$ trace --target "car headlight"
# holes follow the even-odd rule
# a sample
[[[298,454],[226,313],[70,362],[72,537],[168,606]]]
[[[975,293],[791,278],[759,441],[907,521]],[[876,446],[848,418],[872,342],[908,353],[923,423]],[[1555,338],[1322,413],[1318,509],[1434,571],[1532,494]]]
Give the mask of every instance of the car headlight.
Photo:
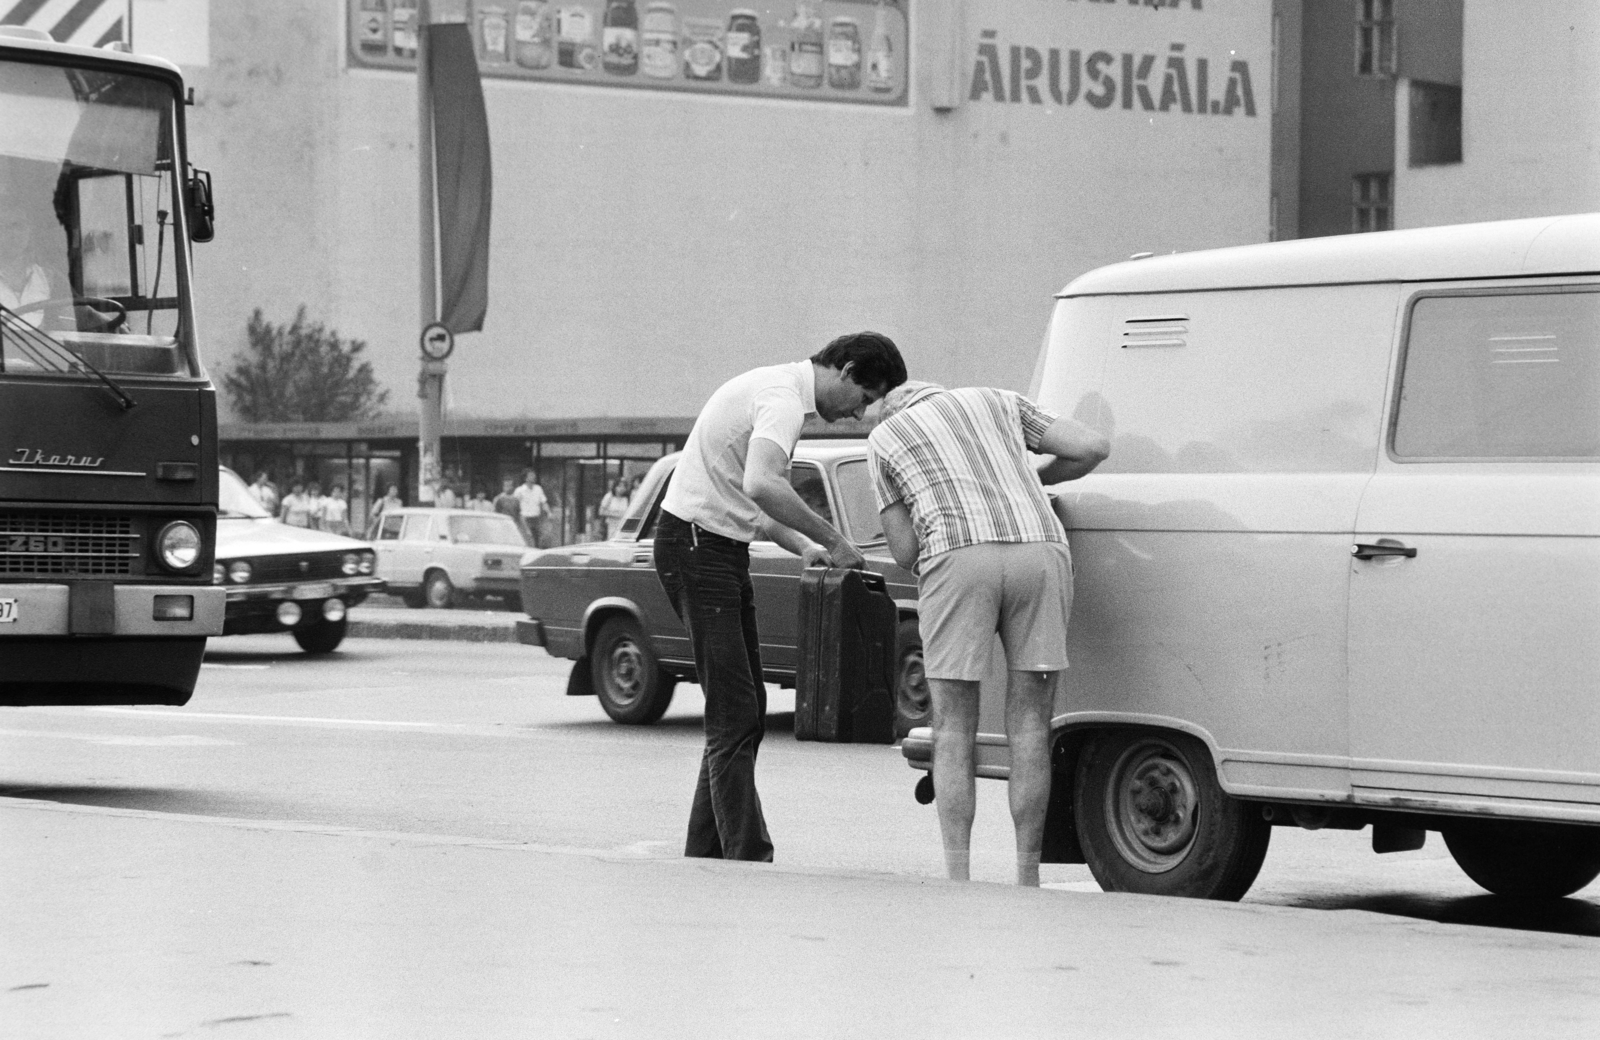
[[[363,551],[359,556],[358,571],[362,574],[372,574],[375,569],[375,553],[370,551]]]
[[[249,562],[244,560],[238,560],[228,565],[228,579],[235,583],[246,583],[252,575],[252,568]]]
[[[344,575],[351,576],[358,574],[360,561],[357,553],[345,553],[342,558],[341,570]]]
[[[224,584],[226,580],[226,568],[219,562],[214,564],[213,579],[213,584]]]
[[[158,557],[165,567],[174,571],[186,570],[193,566],[200,557],[203,548],[200,534],[193,525],[185,521],[175,521],[166,525],[161,531],[157,540]]]
[[[483,557],[482,564],[485,569],[499,569],[503,566],[503,561],[501,557],[494,555],[487,554]]]

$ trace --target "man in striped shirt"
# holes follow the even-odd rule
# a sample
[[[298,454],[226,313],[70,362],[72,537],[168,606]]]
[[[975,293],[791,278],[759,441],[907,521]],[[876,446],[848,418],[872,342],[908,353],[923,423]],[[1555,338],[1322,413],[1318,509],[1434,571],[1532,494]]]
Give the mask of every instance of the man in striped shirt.
[[[1054,674],[1066,667],[1065,638],[1072,597],[1072,570],[1065,532],[1050,506],[1043,486],[1084,476],[1109,455],[1107,439],[1087,426],[1043,409],[1018,393],[989,388],[949,389],[913,380],[884,397],[883,420],[869,436],[869,460],[888,545],[897,562],[919,574],[919,624],[933,706],[933,777],[948,873],[952,880],[970,879],[970,837],[975,805],[973,754],[978,718],[979,681],[986,671],[993,635],[1000,634],[1010,674],[1006,700],[1006,730],[1011,753],[1009,799],[1016,831],[1018,884],[1036,886],[1050,784],[1049,729]],[[1029,460],[1029,450],[1047,456],[1038,467]]]

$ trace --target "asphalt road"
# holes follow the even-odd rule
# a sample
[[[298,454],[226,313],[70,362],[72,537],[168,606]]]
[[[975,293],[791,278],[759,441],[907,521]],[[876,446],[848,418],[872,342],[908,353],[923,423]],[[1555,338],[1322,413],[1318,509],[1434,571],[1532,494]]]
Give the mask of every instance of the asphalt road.
[[[70,811],[80,828],[51,845],[32,830],[41,814],[12,814],[4,871],[62,852],[100,826],[134,848],[164,820],[208,822],[249,832],[260,846],[249,854],[276,879],[312,861],[291,846],[311,833],[445,849],[520,848],[609,864],[676,864],[701,746],[699,688],[684,685],[661,724],[642,729],[615,726],[592,699],[563,696],[568,663],[516,644],[351,640],[332,658],[305,657],[286,636],[215,640],[194,699],[184,708],[8,709],[0,718],[0,809],[30,805]],[[1371,911],[1396,923],[1411,919],[1502,930],[1492,942],[1590,964],[1600,948],[1600,883],[1560,903],[1530,909],[1486,895],[1457,870],[1435,834],[1418,853],[1371,854],[1368,833],[1277,830],[1262,874],[1241,908],[1146,899],[1138,902],[1227,923],[1256,909],[1304,908],[1268,917],[1283,942],[1303,942],[1306,928],[1343,930],[1354,918],[1326,911]],[[942,877],[935,814],[910,796],[916,776],[893,747],[794,742],[791,693],[774,691],[758,778],[782,874],[875,879],[902,893]],[[980,783],[979,823],[974,842],[974,878],[1008,883],[1014,854],[1001,783]],[[1044,882],[1065,898],[1113,909],[1129,897],[1103,897],[1083,866],[1045,865]],[[1431,929],[1422,955],[1445,965],[1483,944],[1481,928]],[[13,949],[0,988],[27,993]],[[1600,999],[1563,990],[1600,1028]],[[473,898],[452,873],[442,901]],[[1152,927],[1145,908],[1134,928]],[[0,1027],[8,1007],[0,992]]]

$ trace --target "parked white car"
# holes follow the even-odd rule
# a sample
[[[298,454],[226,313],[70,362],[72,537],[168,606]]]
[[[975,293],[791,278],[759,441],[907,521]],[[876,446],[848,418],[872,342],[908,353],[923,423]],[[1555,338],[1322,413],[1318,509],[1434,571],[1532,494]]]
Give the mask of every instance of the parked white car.
[[[392,591],[412,607],[448,608],[456,605],[462,596],[496,596],[515,609],[520,609],[520,559],[529,547],[517,522],[503,514],[471,510],[418,507],[405,507],[385,511],[379,523],[375,545],[378,555],[378,571]]]

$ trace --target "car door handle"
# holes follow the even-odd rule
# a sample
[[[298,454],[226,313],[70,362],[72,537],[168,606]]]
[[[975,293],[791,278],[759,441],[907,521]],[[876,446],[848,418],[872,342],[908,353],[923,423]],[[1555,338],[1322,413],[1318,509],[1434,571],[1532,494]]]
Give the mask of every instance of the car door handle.
[[[1374,544],[1358,543],[1352,546],[1351,554],[1355,558],[1361,560],[1369,560],[1382,557],[1395,557],[1414,558],[1417,554],[1417,549],[1399,544]]]
[[[640,552],[635,552],[632,559],[634,564],[648,564],[653,562],[653,553],[650,551],[644,551]]]

